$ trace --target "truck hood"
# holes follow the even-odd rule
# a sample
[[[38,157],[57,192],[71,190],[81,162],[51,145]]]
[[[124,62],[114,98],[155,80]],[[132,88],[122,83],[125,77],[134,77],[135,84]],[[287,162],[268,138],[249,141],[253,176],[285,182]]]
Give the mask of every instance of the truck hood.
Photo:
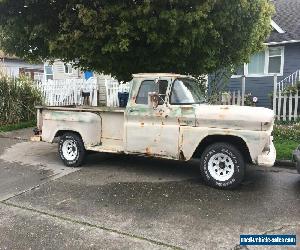
[[[274,119],[274,114],[272,110],[265,108],[257,107],[241,106],[237,106],[205,105],[198,105],[195,109],[196,126],[217,127],[217,128],[232,129],[260,130],[268,130],[272,128]]]

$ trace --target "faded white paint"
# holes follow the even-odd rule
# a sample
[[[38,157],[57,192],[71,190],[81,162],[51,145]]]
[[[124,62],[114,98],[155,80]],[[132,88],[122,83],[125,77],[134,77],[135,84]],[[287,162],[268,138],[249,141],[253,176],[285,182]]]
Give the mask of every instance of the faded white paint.
[[[263,108],[232,106],[215,106],[203,104],[183,105],[170,105],[169,98],[172,82],[181,75],[169,74],[139,74],[134,76],[128,104],[126,109],[101,107],[89,108],[58,108],[40,107],[41,115],[39,126],[42,131],[42,137],[44,141],[52,142],[57,133],[62,130],[74,131],[80,134],[87,149],[102,152],[111,152],[133,154],[141,154],[158,157],[185,160],[191,159],[198,145],[207,137],[215,135],[237,137],[244,141],[248,149],[253,162],[266,166],[273,166],[276,156],[272,141],[271,132],[273,128],[274,114],[272,110]],[[142,80],[156,79],[158,77],[169,82],[165,103],[154,109],[150,105],[136,104],[135,100]]]

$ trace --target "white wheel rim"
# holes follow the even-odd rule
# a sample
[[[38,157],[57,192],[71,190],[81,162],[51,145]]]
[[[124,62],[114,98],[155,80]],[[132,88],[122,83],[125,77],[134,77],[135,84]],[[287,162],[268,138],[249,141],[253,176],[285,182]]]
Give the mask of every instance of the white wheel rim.
[[[63,143],[62,147],[62,151],[63,155],[66,160],[71,161],[75,160],[78,153],[77,145],[75,141],[71,140],[65,140]]]
[[[223,181],[223,182],[228,180],[233,176],[234,172],[234,164],[231,158],[227,155],[223,153],[217,153],[210,158],[208,164],[208,170],[210,174],[215,180],[219,181]]]

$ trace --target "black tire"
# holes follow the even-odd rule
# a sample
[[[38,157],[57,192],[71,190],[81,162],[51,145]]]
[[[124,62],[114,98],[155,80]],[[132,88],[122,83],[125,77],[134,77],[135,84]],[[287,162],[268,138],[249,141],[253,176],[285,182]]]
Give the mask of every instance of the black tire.
[[[59,155],[62,160],[66,166],[71,167],[78,167],[82,165],[85,159],[86,153],[85,147],[81,137],[78,134],[70,132],[67,132],[61,136],[59,141],[58,148]],[[65,150],[69,142],[72,146],[71,147],[72,149],[70,154],[69,152]]]
[[[239,150],[236,149],[236,147],[228,143],[214,143],[206,148],[203,153],[201,157],[200,169],[202,177],[207,184],[213,187],[221,189],[232,189],[238,186],[242,181],[244,177],[245,169],[245,162],[243,157]]]

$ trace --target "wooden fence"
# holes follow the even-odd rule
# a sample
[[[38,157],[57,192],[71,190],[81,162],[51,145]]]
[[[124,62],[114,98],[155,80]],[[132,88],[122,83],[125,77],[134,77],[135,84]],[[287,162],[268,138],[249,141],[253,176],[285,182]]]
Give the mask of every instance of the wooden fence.
[[[239,89],[238,91],[228,92],[222,93],[220,99],[220,103],[223,105],[233,105],[244,106],[244,98],[243,98],[241,93]]]
[[[49,106],[60,106],[83,105],[88,105],[92,106],[105,105],[111,107],[119,107],[118,96],[118,92],[129,92],[130,83],[120,84],[117,80],[110,79],[92,78],[88,79],[89,80],[81,79],[50,80],[46,81],[36,81],[37,87],[41,92],[44,98],[45,104]]]
[[[109,107],[118,107],[119,105],[118,93],[121,92],[129,92],[130,90],[130,84],[132,83],[121,83],[121,85],[118,81],[114,80],[105,80],[106,98],[106,105]]]
[[[279,82],[277,82],[277,75],[274,75],[274,79],[273,102],[273,110],[277,120],[290,121],[295,121],[299,119],[300,117],[300,104],[299,106],[300,100],[300,94],[298,90],[291,92],[290,90],[289,92],[284,89],[289,86],[293,86],[297,83],[297,79],[299,79],[300,75],[299,76],[299,71],[296,71],[295,73]]]
[[[241,90],[234,91],[230,91],[223,93],[220,94],[220,101],[221,105],[233,105],[244,106],[245,104],[245,80],[246,80],[245,76],[242,76],[241,79]]]
[[[83,105],[84,99],[82,92],[89,93],[89,105],[93,106],[97,106],[98,101],[97,98],[98,87],[96,78],[90,78],[89,80],[79,79],[52,80],[44,81],[37,81],[37,85],[38,89],[42,92],[44,99],[45,104],[49,106],[62,106],[79,105]]]

